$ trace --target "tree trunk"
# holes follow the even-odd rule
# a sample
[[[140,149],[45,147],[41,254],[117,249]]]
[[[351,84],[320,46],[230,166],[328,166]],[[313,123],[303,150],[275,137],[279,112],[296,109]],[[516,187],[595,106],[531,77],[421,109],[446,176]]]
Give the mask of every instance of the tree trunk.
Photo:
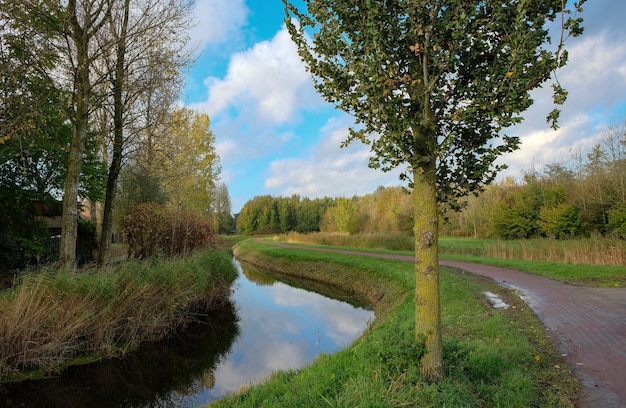
[[[123,91],[126,71],[125,72],[126,50],[127,30],[129,18],[129,10],[130,0],[124,0],[124,13],[119,37],[116,40],[116,55],[113,85],[114,117],[114,136],[112,160],[109,170],[107,181],[105,203],[103,213],[102,233],[100,239],[100,245],[97,263],[99,267],[104,266],[109,256],[111,245],[111,239],[113,220],[113,207],[117,189],[117,183],[121,167],[123,151],[124,109]]]
[[[76,249],[78,218],[78,189],[80,182],[83,156],[87,137],[90,83],[89,78],[89,63],[87,42],[83,37],[84,33],[75,21],[74,26],[74,41],[76,45],[76,58],[77,66],[75,80],[75,111],[73,119],[73,126],[72,139],[69,152],[63,202],[62,226],[59,259],[57,266],[62,267],[74,267],[76,260]]]
[[[429,381],[438,382],[442,380],[444,375],[441,327],[441,318],[439,294],[438,235],[438,217],[435,164],[432,164],[429,169],[418,168],[413,171],[414,188],[413,189],[415,252],[415,275],[416,279],[415,296],[415,316],[416,340],[425,346],[425,352],[420,361],[420,371],[423,377]]]
[[[117,182],[121,165],[121,150],[118,155],[114,150],[113,161],[110,167],[107,182],[106,193],[103,213],[102,228],[100,237],[99,248],[97,263],[98,267],[102,267],[108,262],[110,252],[113,221],[113,204],[116,196]]]
[[[76,260],[77,226],[78,226],[78,193],[86,133],[86,120],[83,126],[74,125],[68,160],[63,201],[62,228],[61,235],[60,250],[58,262],[58,267],[74,267]]]

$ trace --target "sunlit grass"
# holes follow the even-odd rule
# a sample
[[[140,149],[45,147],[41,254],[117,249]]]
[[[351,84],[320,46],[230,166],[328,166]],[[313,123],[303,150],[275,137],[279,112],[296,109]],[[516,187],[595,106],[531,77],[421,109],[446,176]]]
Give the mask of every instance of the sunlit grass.
[[[618,259],[611,255],[622,251],[626,254],[626,242],[618,240],[599,238],[564,241],[545,239],[507,241],[498,240],[448,237],[439,237],[440,258],[444,259],[481,263],[505,267],[535,274],[563,282],[579,285],[613,287],[626,287],[626,262],[615,265],[609,259]],[[395,247],[400,238],[394,235],[387,238],[382,234],[375,237],[376,247],[370,246],[370,236],[346,235],[335,238],[335,234],[303,234],[291,233],[275,237],[279,241],[318,245],[330,245],[352,250],[372,252],[395,253],[406,255],[413,254],[412,250],[391,251],[391,247]],[[565,261],[574,259],[574,255],[557,256],[558,253],[568,254],[571,249],[572,253],[591,253],[587,257],[577,256],[576,260],[599,261],[604,257],[606,264],[594,264]],[[387,239],[392,243],[387,247],[385,243]],[[609,255],[603,255],[605,250]]]
[[[324,356],[308,367],[298,370],[276,373],[260,385],[251,387],[217,402],[216,406],[235,407],[466,407],[530,407],[534,406],[575,407],[578,385],[551,343],[546,339],[535,316],[514,294],[486,279],[443,269],[441,295],[446,379],[440,384],[429,384],[420,378],[418,362],[423,350],[415,341],[413,288],[415,283],[412,263],[406,262],[274,247],[246,241],[237,246],[236,254],[239,258],[250,261],[264,270],[292,274],[341,286],[349,284],[352,289],[374,302],[377,318],[360,339],[349,348],[329,356]],[[497,293],[516,308],[493,310],[481,293],[486,290]]]

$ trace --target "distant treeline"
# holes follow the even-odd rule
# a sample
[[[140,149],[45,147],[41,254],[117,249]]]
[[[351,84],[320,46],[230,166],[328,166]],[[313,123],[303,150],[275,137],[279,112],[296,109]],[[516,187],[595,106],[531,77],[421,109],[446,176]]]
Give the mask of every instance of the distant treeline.
[[[602,140],[587,152],[573,151],[568,162],[547,164],[543,169],[528,169],[519,181],[510,178],[490,186],[478,197],[470,197],[466,207],[459,213],[449,213],[449,223],[443,225],[443,232],[448,235],[487,237],[498,237],[508,239],[544,237],[563,239],[596,235],[606,235],[626,239],[626,123],[608,128]]]
[[[399,232],[410,234],[413,228],[411,198],[401,187],[379,187],[375,192],[361,197],[309,199],[298,196],[286,197],[258,196],[247,202],[237,217],[237,228],[240,233],[248,235],[255,234],[282,233],[293,231],[304,233],[320,231],[350,233]]]
[[[600,235],[626,238],[626,124],[609,129],[602,141],[586,153],[573,152],[571,162],[547,164],[541,171],[533,168],[525,171],[520,180],[509,178],[489,186],[480,195],[468,197],[466,205],[458,212],[442,208],[441,234],[451,236],[466,236],[517,239],[544,237],[563,239]],[[374,192],[360,197],[311,199],[294,196],[288,198],[267,196],[256,197],[246,203],[238,217],[237,226],[241,234],[285,233],[291,231],[304,233],[318,231],[348,233],[404,233],[412,235],[413,213],[410,194],[401,187],[380,187]]]

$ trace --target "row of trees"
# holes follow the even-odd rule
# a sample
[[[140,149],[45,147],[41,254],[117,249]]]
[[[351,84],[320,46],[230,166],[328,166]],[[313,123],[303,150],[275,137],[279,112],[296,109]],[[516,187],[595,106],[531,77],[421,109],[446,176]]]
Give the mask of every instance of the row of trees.
[[[569,162],[549,164],[540,170],[528,169],[520,181],[509,179],[490,186],[480,196],[469,198],[467,207],[457,214],[450,214],[450,224],[444,228],[447,233],[456,235],[486,237],[495,236],[505,238],[527,238],[546,236],[559,239],[598,234],[607,234],[626,238],[626,122],[607,128],[602,141],[586,152],[578,151],[573,153]]]
[[[607,128],[602,141],[586,152],[578,151],[573,153],[569,162],[547,164],[543,169],[530,168],[517,180],[511,177],[490,185],[479,195],[466,197],[466,205],[459,211],[445,210],[446,221],[440,224],[442,234],[450,236],[467,236],[487,238],[519,239],[541,237],[564,239],[589,236],[595,234],[626,238],[626,122]],[[360,197],[344,198],[304,199],[298,196],[287,198],[266,196],[256,197],[245,204],[237,223],[240,232],[246,234],[324,231],[347,233],[394,233],[413,234],[413,206],[411,194],[401,187],[380,187],[374,192]]]
[[[449,235],[514,239],[540,237],[563,239],[599,234],[614,235],[626,239],[626,121],[607,128],[601,142],[586,151],[574,151],[569,162],[547,164],[543,169],[528,168],[518,181],[511,177],[489,186],[479,195],[466,197],[467,205],[460,211],[445,211],[446,222],[441,224],[442,234]],[[401,187],[379,187],[376,191],[363,197],[311,199],[295,196],[288,198],[265,196],[255,198],[246,203],[238,219],[238,230],[245,234],[323,231],[349,233],[413,233],[412,197]]]
[[[0,243],[5,246],[32,247],[46,232],[36,224],[31,203],[35,201],[50,202],[62,197],[62,223],[59,256],[59,265],[73,265],[76,260],[76,246],[80,201],[104,202],[99,233],[99,264],[106,260],[115,219],[124,219],[114,208],[117,202],[123,211],[130,211],[130,205],[145,200],[189,207],[195,211],[231,222],[223,215],[216,215],[215,209],[230,213],[230,203],[225,186],[217,185],[220,168],[208,117],[190,110],[177,108],[185,68],[193,61],[187,34],[193,21],[190,2],[183,0],[5,0],[0,5],[0,200],[10,211],[2,211],[2,223],[7,226]],[[219,193],[222,197],[219,204],[213,198]]]
[[[321,231],[347,233],[402,233],[411,234],[413,218],[411,197],[402,187],[380,187],[374,192],[361,197],[320,198],[316,199],[303,198],[297,195],[287,197],[257,196],[247,202],[237,217],[237,231],[245,235],[283,233],[293,231],[304,233]]]
[[[256,234],[283,233],[291,231],[297,231],[303,233],[319,231],[322,218],[328,208],[334,204],[334,200],[330,198],[316,199],[303,198],[298,195],[294,195],[290,197],[274,197],[266,195],[255,197],[247,202],[237,216],[236,226],[239,233],[247,235]]]
[[[397,233],[412,234],[413,216],[411,195],[401,187],[379,187],[375,192],[362,196],[314,199],[304,198],[297,195],[285,197],[259,196],[247,201],[237,218],[237,228],[240,233],[249,235],[254,234],[283,233],[294,231],[303,233],[321,231],[347,233]]]

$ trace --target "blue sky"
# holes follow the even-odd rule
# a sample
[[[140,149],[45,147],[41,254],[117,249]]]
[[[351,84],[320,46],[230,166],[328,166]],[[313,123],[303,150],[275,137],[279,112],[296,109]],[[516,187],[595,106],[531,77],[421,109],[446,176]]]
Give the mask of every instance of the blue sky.
[[[289,196],[295,194],[310,198],[362,195],[372,192],[379,186],[399,185],[398,172],[384,173],[367,168],[369,149],[357,143],[343,149],[339,147],[353,121],[348,115],[336,110],[317,95],[289,37],[284,28],[283,6],[281,0],[195,0],[194,13],[198,21],[190,36],[200,53],[187,78],[183,104],[209,114],[222,167],[221,181],[228,186],[234,214],[239,212],[245,202],[257,195]],[[552,109],[549,88],[533,92],[535,103],[524,115],[525,122],[508,132],[522,137],[522,148],[500,159],[510,167],[501,177],[508,175],[519,176],[520,172],[533,166],[539,169],[552,162],[567,162],[578,151],[586,152],[589,147],[601,141],[609,126],[626,121],[626,28],[623,21],[626,16],[626,2],[610,0],[589,0],[585,5],[585,35],[568,42],[570,57],[568,66],[558,73],[559,81],[569,92],[569,98],[562,110],[559,131],[554,131],[545,123],[545,116]]]

